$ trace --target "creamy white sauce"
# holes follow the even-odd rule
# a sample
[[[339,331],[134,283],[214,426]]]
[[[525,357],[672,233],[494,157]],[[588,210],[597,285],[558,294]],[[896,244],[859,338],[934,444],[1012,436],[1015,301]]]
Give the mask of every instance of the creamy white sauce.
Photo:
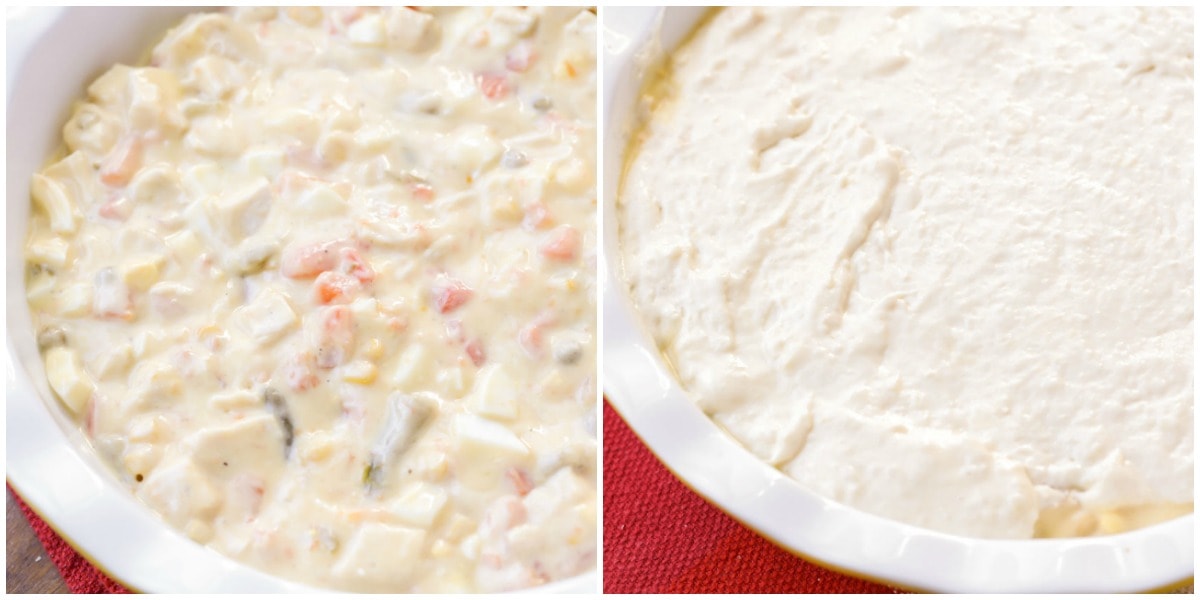
[[[1005,538],[1094,534],[1123,530],[1190,511],[1193,500],[1193,25],[1189,9],[1097,10],[807,9],[724,9],[675,54],[663,81],[647,93],[649,117],[634,143],[617,206],[624,274],[644,320],[695,403],[755,454],[821,494],[874,513],[953,534]]]
[[[594,569],[596,556],[595,423],[595,14],[580,8],[393,9],[245,9],[192,16],[167,34],[144,67],[116,66],[93,82],[63,130],[66,151],[32,179],[35,205],[27,247],[29,299],[53,388],[137,496],[190,537],[247,564],[311,584],[361,591],[495,591],[528,587]]]

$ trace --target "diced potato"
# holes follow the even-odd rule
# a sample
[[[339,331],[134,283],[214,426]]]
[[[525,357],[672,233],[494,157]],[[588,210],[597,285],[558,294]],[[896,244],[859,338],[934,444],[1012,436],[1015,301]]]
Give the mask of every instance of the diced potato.
[[[209,399],[209,405],[221,411],[242,410],[256,407],[261,405],[261,399],[260,395],[246,389],[239,389],[212,395]]]
[[[158,63],[170,69],[178,69],[186,66],[201,56],[216,55],[256,62],[261,54],[261,48],[252,31],[244,25],[233,20],[228,14],[214,12],[191,15],[181,24],[170,31],[165,38],[154,50],[154,56]]]
[[[82,414],[94,390],[95,386],[91,378],[82,367],[75,351],[63,346],[59,346],[49,350],[46,354],[46,374],[51,387],[67,407],[75,414]]]
[[[532,11],[524,10],[513,7],[502,7],[496,9],[494,15],[494,19],[501,28],[517,36],[522,37],[531,34],[536,27],[538,22],[538,15]]]
[[[332,571],[335,578],[353,581],[357,580],[365,584],[385,583],[391,586],[403,586],[415,572],[421,557],[425,541],[425,531],[413,528],[373,523],[363,525],[347,543]]]
[[[135,477],[142,476],[152,471],[157,464],[161,461],[163,452],[162,446],[148,443],[137,443],[129,445],[121,457],[122,463],[130,474]]]
[[[329,457],[333,453],[334,444],[328,432],[318,430],[305,433],[297,437],[296,441],[296,445],[300,458],[307,462],[315,462],[323,460]]]
[[[372,363],[365,360],[357,360],[349,363],[342,367],[342,378],[347,382],[365,385],[369,385],[375,381],[377,374],[377,367]]]
[[[286,8],[286,15],[294,21],[303,25],[310,26],[315,26],[321,23],[324,19],[324,15],[321,9],[317,7],[309,7],[295,6]]]
[[[442,487],[424,482],[416,482],[406,486],[399,491],[396,498],[389,506],[389,510],[401,520],[408,524],[424,528],[432,526],[446,505],[448,498],[448,494]]]
[[[273,195],[269,181],[264,177],[259,177],[248,186],[213,197],[212,213],[215,221],[224,231],[225,237],[230,240],[239,240],[252,235],[266,222],[273,203]]]
[[[123,281],[134,289],[144,291],[148,289],[159,280],[159,268],[165,259],[160,256],[149,256],[139,258],[122,265],[120,273]]]
[[[297,108],[280,111],[267,118],[264,124],[269,134],[284,136],[295,139],[309,146],[314,144],[320,135],[322,128],[322,123],[312,112]]]
[[[298,327],[299,319],[285,297],[272,289],[266,288],[259,292],[250,303],[236,310],[234,314],[235,321],[241,329],[250,335],[261,345],[269,345],[289,331]]]
[[[213,530],[210,524],[200,520],[190,520],[184,528],[184,533],[191,539],[199,543],[205,543],[210,540],[213,534]]]
[[[433,365],[433,359],[430,353],[423,344],[413,343],[406,348],[399,358],[397,367],[392,377],[392,383],[401,389],[411,390],[426,380]]]
[[[490,196],[487,201],[489,219],[498,224],[513,224],[521,221],[524,215],[524,211],[513,195],[505,193],[498,193]]]
[[[447,455],[443,452],[434,450],[422,452],[409,463],[413,473],[415,475],[431,482],[438,482],[444,479],[449,473],[449,461]]]
[[[178,527],[183,527],[193,520],[210,521],[220,508],[222,499],[220,494],[207,477],[202,474],[190,460],[185,460],[158,467],[146,476],[141,486],[136,489],[138,497],[157,510],[169,522]]]
[[[197,90],[202,94],[210,98],[219,99],[224,98],[232,91],[242,87],[246,81],[246,74],[238,64],[224,57],[209,55],[198,58],[193,62],[184,81],[187,86]]]
[[[56,294],[57,278],[47,272],[43,271],[26,281],[26,298],[32,308],[39,310],[51,309],[61,312],[58,294]],[[90,307],[90,300],[88,306]]]
[[[164,242],[171,251],[177,262],[182,265],[191,265],[200,255],[204,249],[198,236],[193,232],[189,230],[182,230],[165,237]]]
[[[1125,532],[1130,529],[1128,522],[1116,511],[1102,511],[1097,514],[1099,531],[1104,534],[1113,534]]]
[[[65,285],[57,297],[57,312],[63,316],[74,317],[82,316],[91,312],[93,303],[92,285],[77,282]]]
[[[444,540],[439,539],[432,544],[430,550],[430,555],[436,558],[445,558],[453,554],[454,548],[451,544]]]
[[[186,121],[180,111],[179,104],[182,94],[182,88],[174,72],[170,70],[151,67],[142,67],[131,70],[128,82],[129,100],[129,122],[135,130],[163,130],[180,129],[186,125]]]
[[[182,182],[184,187],[189,195],[194,198],[203,198],[222,191],[228,187],[227,175],[221,167],[213,162],[204,162],[196,166],[190,168],[183,173]]]
[[[506,369],[502,364],[494,364],[486,367],[480,374],[470,398],[470,407],[478,414],[485,417],[509,420],[516,418],[519,398],[519,391],[515,382]]]
[[[192,457],[199,468],[217,477],[226,478],[241,472],[269,473],[278,472],[286,459],[284,434],[275,415],[264,413],[245,418],[228,425],[203,429],[188,437],[184,444],[193,448]]]
[[[516,456],[525,456],[529,454],[529,449],[516,434],[504,425],[477,416],[464,414],[456,417],[455,426],[456,438],[461,452],[465,454],[478,454],[482,457],[492,457],[501,455]]]
[[[182,183],[176,170],[172,167],[160,164],[144,168],[138,171],[129,184],[130,197],[139,204],[153,203],[176,204],[182,202]]]
[[[341,216],[349,211],[349,205],[344,197],[339,194],[332,188],[326,185],[315,185],[298,195],[293,210],[310,218],[324,218]]]
[[[186,146],[200,153],[220,157],[238,154],[245,145],[245,132],[234,125],[231,119],[217,115],[205,115],[193,119],[184,140]]]
[[[27,260],[34,263],[46,265],[59,269],[67,265],[70,258],[70,242],[59,236],[53,235],[49,236],[36,236],[30,243],[27,249]]]
[[[128,343],[121,343],[108,348],[104,352],[96,353],[87,366],[101,379],[123,374],[127,371],[133,360],[132,346]]]
[[[347,36],[351,42],[357,45],[368,46],[383,46],[386,40],[383,19],[377,14],[371,14],[363,17],[351,24],[347,30]]]
[[[591,185],[593,180],[591,170],[583,161],[576,158],[572,158],[558,165],[553,172],[554,181],[563,188],[572,192],[581,192]]]
[[[353,137],[348,133],[341,131],[333,131],[322,137],[316,147],[317,154],[324,163],[332,165],[340,164],[346,160],[352,149],[354,144]]]
[[[456,366],[439,369],[436,375],[436,380],[442,391],[453,396],[459,396],[468,388],[468,376],[465,370]]]
[[[35,173],[31,179],[31,190],[33,198],[49,217],[51,230],[56,233],[74,233],[77,228],[77,216],[74,202],[63,184],[39,173]]]
[[[460,513],[454,513],[449,519],[444,531],[445,539],[452,543],[456,543],[460,541],[469,534],[475,531],[477,527],[477,523],[467,516]]]
[[[464,557],[471,561],[474,561],[478,559],[480,550],[480,540],[478,534],[473,533],[465,537],[462,541],[459,546],[460,551]]]
[[[97,165],[102,157],[106,156],[114,146],[122,128],[119,119],[109,112],[92,103],[84,103],[77,106],[71,118],[63,128],[63,138],[71,152],[79,151],[85,153]]]
[[[440,32],[438,24],[432,15],[402,7],[391,7],[387,13],[386,28],[390,45],[409,52],[418,52],[428,49],[437,41]]]
[[[128,392],[121,398],[122,406],[129,410],[138,411],[175,402],[183,389],[183,380],[173,365],[161,360],[143,360],[137,364],[130,375]]]
[[[128,81],[133,68],[126,65],[117,64],[97,78],[87,89],[89,97],[99,105],[111,109],[124,108],[125,99],[127,94]]]
[[[248,151],[243,157],[243,163],[250,174],[274,179],[281,173],[285,165],[285,157],[283,151],[276,147],[268,147]]]
[[[454,135],[448,155],[450,162],[467,173],[475,172],[491,164],[498,159],[505,147],[498,141],[487,126],[481,125],[469,125],[460,128]]]
[[[169,432],[169,425],[164,416],[144,414],[133,417],[129,422],[126,431],[128,439],[133,442],[155,442],[165,440]]]

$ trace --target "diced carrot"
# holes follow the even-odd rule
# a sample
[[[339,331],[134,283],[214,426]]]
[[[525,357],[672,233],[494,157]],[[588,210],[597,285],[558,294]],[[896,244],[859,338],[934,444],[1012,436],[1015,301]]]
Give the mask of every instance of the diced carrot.
[[[505,64],[507,69],[514,72],[526,72],[538,57],[532,45],[528,42],[521,42],[506,54],[506,59]]]
[[[117,187],[126,185],[131,179],[140,166],[142,158],[142,147],[140,137],[133,135],[128,135],[120,141],[105,160],[100,169],[100,180],[107,185]]]
[[[347,306],[332,306],[324,309],[321,317],[321,327],[318,338],[316,357],[316,365],[321,368],[332,368],[344,362],[351,353],[355,337],[353,319],[353,315]]]
[[[315,362],[312,353],[305,352],[292,358],[285,366],[284,378],[291,389],[295,391],[305,391],[317,386],[320,382],[319,378],[312,372]]]
[[[314,285],[318,302],[322,304],[342,303],[349,302],[352,298],[361,288],[360,280],[344,274],[333,271],[322,272],[316,279]]]
[[[471,358],[473,364],[477,367],[482,366],[486,361],[486,354],[480,340],[476,339],[466,344],[465,349],[466,354]]]
[[[123,221],[127,219],[132,208],[131,204],[127,198],[123,197],[110,197],[110,199],[98,208],[98,214],[103,218]]]
[[[447,278],[433,286],[433,299],[440,313],[445,314],[455,310],[460,307],[472,298],[473,292],[469,287],[457,280]]]
[[[543,336],[543,330],[548,326],[552,325],[555,321],[554,315],[548,312],[543,312],[521,328],[518,333],[518,341],[527,354],[534,357],[540,356],[542,350]]]
[[[508,95],[510,90],[507,78],[503,75],[499,75],[491,73],[483,73],[478,76],[478,85],[484,96],[491,100],[498,100],[502,99]]]
[[[564,225],[557,228],[553,233],[551,239],[542,246],[540,250],[543,255],[552,260],[565,261],[571,261],[577,257],[581,241],[581,237],[577,229],[568,225]]]
[[[412,194],[415,199],[424,202],[428,202],[433,200],[434,196],[434,191],[431,185],[421,183],[412,184]]]
[[[362,283],[369,283],[374,281],[376,274],[368,262],[364,259],[356,248],[350,247],[345,247],[341,249],[341,262],[339,270],[350,275]]]
[[[540,202],[534,202],[524,207],[525,215],[522,222],[523,227],[530,230],[537,229],[545,229],[553,224],[553,220],[549,214],[548,208]]]
[[[506,472],[506,476],[513,485],[518,494],[523,497],[529,493],[534,487],[529,475],[522,469],[516,467],[512,467]]]

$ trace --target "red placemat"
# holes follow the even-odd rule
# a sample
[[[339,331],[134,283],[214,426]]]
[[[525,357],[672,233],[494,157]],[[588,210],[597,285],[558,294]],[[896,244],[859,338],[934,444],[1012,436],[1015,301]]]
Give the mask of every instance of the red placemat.
[[[654,456],[606,401],[604,408],[603,464],[604,474],[604,554],[603,577],[605,593],[899,593],[895,589],[834,572],[805,561],[776,546],[729,517],[679,482]]]
[[[59,570],[67,586],[73,593],[86,594],[115,593],[130,593],[125,588],[105,575],[78,553],[26,505],[17,492],[9,486],[7,487],[44,547],[49,557]]]

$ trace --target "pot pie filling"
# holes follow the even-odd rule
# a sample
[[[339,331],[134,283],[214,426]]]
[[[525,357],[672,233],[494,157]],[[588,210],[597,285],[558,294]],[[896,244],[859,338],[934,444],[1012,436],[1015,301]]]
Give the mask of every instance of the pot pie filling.
[[[493,591],[531,587],[596,567],[595,209],[595,14],[579,8],[393,9],[250,8],[189,16],[154,48],[145,67],[116,66],[94,81],[62,130],[66,150],[32,178],[33,211],[26,250],[28,297],[50,385],[133,494],[188,536],[242,562],[305,583],[358,591]]]
[[[1080,536],[1123,531],[1191,512],[1193,500],[1193,25],[1189,10],[730,9],[715,14],[681,47],[643,93],[642,122],[633,139],[617,203],[621,269],[643,321],[693,402],[752,453],[826,497],[875,514],[949,533],[990,538]]]

